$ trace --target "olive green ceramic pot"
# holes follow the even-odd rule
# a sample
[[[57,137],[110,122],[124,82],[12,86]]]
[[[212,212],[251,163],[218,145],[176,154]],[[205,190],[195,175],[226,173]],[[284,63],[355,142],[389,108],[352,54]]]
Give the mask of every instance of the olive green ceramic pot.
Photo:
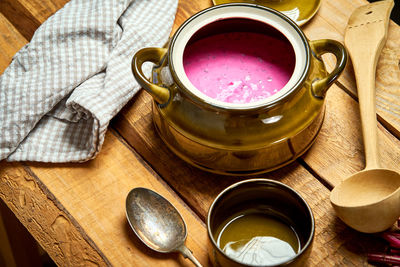
[[[174,153],[191,164],[204,170],[221,174],[238,175],[255,174],[273,170],[292,162],[309,148],[317,136],[324,118],[324,100],[326,91],[344,69],[347,59],[346,51],[339,42],[329,39],[309,41],[295,23],[278,11],[257,5],[238,3],[215,6],[197,13],[182,24],[170,41],[167,48],[144,48],[134,55],[132,65],[133,74],[139,83],[153,98],[153,117],[156,128],[163,140]],[[235,31],[261,33],[287,39],[293,48],[295,56],[295,64],[293,73],[287,84],[279,91],[271,96],[256,102],[240,104],[228,103],[214,99],[204,94],[191,83],[185,73],[183,62],[183,54],[187,45],[206,36]],[[338,61],[332,73],[327,73],[320,56],[325,53],[333,53]],[[147,61],[155,63],[151,79],[147,79],[142,70],[142,64]]]

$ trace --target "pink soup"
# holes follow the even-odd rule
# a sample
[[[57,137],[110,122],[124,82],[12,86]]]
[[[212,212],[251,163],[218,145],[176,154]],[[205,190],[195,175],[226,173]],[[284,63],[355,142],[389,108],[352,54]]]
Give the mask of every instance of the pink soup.
[[[233,103],[249,103],[258,101],[266,98],[276,93],[283,88],[290,78],[293,72],[295,63],[295,55],[292,47],[287,39],[270,36],[264,34],[248,32],[232,32],[209,36],[191,43],[185,48],[183,60],[184,68],[187,76],[193,85],[199,90],[210,97],[224,102]]]

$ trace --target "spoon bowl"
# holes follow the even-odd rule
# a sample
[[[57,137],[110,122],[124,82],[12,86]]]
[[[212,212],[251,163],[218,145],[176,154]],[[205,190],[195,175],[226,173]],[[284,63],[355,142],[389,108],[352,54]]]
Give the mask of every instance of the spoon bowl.
[[[180,252],[185,258],[189,258],[196,266],[202,266],[194,257],[189,249],[184,245],[187,235],[186,224],[181,216],[174,206],[167,200],[152,190],[144,188],[133,188],[128,194],[126,201],[126,213],[127,219],[132,229],[141,241],[150,248],[160,253]]]
[[[339,185],[334,188],[331,193],[331,202],[339,218],[353,228],[361,232],[368,233],[380,232],[390,227],[398,219],[400,212],[400,175],[395,171],[384,169],[369,169],[356,173],[345,180]]]

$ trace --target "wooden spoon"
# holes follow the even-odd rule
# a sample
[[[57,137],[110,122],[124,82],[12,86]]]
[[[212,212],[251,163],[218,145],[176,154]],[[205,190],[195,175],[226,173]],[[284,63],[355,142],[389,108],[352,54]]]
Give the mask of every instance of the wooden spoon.
[[[356,9],[350,17],[345,34],[345,44],[352,60],[357,83],[363,136],[366,158],[366,165],[365,169],[349,177],[331,191],[330,200],[338,216],[349,226],[359,231],[367,233],[380,232],[390,227],[400,217],[400,174],[392,170],[381,168],[379,162],[375,100],[375,73],[378,58],[386,40],[389,16],[394,5],[393,0],[372,3]]]

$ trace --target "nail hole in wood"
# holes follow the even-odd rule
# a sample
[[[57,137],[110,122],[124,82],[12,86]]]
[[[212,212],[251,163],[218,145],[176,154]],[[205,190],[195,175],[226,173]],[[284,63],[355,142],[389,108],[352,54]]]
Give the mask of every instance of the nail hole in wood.
[[[369,11],[364,14],[368,15],[370,14],[373,13],[373,11]]]

